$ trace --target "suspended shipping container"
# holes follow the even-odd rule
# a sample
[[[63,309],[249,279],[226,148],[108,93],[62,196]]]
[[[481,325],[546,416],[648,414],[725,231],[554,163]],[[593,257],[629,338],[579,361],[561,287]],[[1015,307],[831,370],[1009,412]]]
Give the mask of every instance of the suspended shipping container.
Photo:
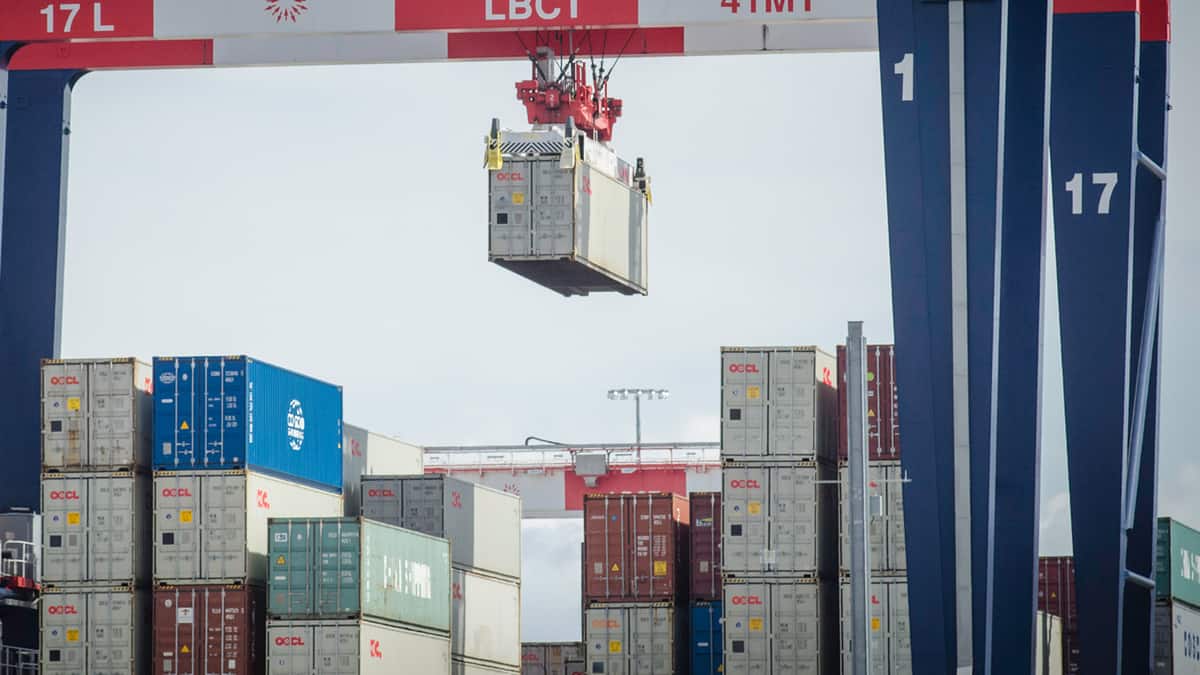
[[[587,647],[587,672],[592,673],[651,675],[674,675],[686,667],[687,657],[684,618],[672,603],[626,603],[622,604],[594,604],[585,610],[585,640]]]
[[[836,362],[834,358],[815,347],[722,347],[722,457],[742,461],[765,461],[786,462],[836,459],[838,401],[835,376]]]
[[[902,579],[873,578],[868,598],[869,606],[868,626],[871,644],[871,672],[880,675],[913,675],[911,647],[911,631],[907,580]],[[852,644],[851,586],[849,579],[844,578],[840,585],[842,675],[852,675]]]
[[[522,664],[521,675],[585,675],[586,648],[585,643],[579,642],[557,643],[522,643]]]
[[[442,475],[423,476],[371,476],[363,478],[362,515],[367,518],[446,539],[452,542],[451,551],[453,565],[519,580],[521,567],[520,536],[521,503],[517,496]]]
[[[153,673],[164,675],[256,675],[262,672],[265,599],[262,587],[209,585],[160,588],[153,592],[153,616],[154,636]]]
[[[456,664],[454,670],[470,672],[482,668],[499,669],[512,673],[521,667],[521,632],[520,585],[509,578],[493,576],[455,567],[452,572],[452,605],[451,652]]]
[[[411,673],[415,675],[451,675],[451,661],[448,635],[424,632],[389,624],[366,621],[306,621],[272,620],[267,625],[267,675],[394,675]]]
[[[685,497],[664,493],[642,493],[613,495],[586,495],[584,499],[584,594],[586,602],[672,602],[683,598],[687,590],[687,540],[689,517],[689,502]]]
[[[363,475],[421,475],[424,471],[424,452],[422,448],[348,424],[344,424],[342,449],[343,459],[343,489],[345,516],[355,517],[361,514],[361,481]]]
[[[798,576],[816,576],[820,571],[832,576],[836,562],[835,488],[817,481],[830,480],[834,474],[833,468],[822,464],[765,465],[728,463],[724,466],[722,504],[724,533],[722,545],[722,566],[725,576],[756,575],[770,572]]]
[[[898,400],[894,362],[894,345],[868,345],[866,354],[867,436],[868,457],[872,461],[900,460],[900,433],[898,421]],[[839,394],[838,419],[839,459],[848,460],[848,410],[846,380],[847,376],[846,346],[838,345],[837,352]]]
[[[268,613],[272,619],[369,619],[389,623],[406,624],[419,629],[444,632],[450,631],[450,547],[446,540],[364,519],[362,518],[274,518],[270,520],[268,557],[270,561]]]
[[[723,663],[722,602],[701,602],[692,605],[690,609],[689,633],[690,671],[691,675],[721,675],[724,671]]]
[[[1171,602],[1161,601],[1156,605],[1154,671],[1155,675],[1200,675],[1200,610],[1177,601]]]
[[[89,590],[49,591],[41,597],[41,672],[46,674],[79,675],[145,675],[149,665],[150,600],[148,591],[110,588]]]
[[[1064,673],[1071,675],[1079,673],[1080,649],[1078,639],[1078,615],[1073,558],[1069,557],[1044,557],[1039,559],[1038,570],[1038,609],[1062,619]]]
[[[121,585],[137,586],[149,580],[151,572],[151,555],[148,545],[151,514],[151,479],[148,475],[131,473],[66,473],[42,475],[43,541],[43,581],[48,585],[76,584]]]
[[[149,467],[152,432],[151,366],[131,358],[118,359],[72,360],[42,360],[42,463],[44,471],[104,470],[109,472]]]
[[[877,572],[902,572],[907,570],[907,554],[903,510],[903,472],[899,462],[869,462],[868,467],[868,480],[867,493],[870,501],[879,504],[881,512],[869,518],[871,569]],[[849,474],[846,465],[839,468],[840,568],[843,572],[849,572],[851,538],[850,525]]]
[[[556,129],[521,133],[504,131],[502,145],[503,167],[489,172],[489,260],[565,296],[614,291],[627,295],[648,293],[648,198],[633,167],[619,158],[608,146],[577,134],[578,153],[565,147],[564,135]],[[565,157],[570,161],[565,168],[560,162]]]
[[[1200,607],[1200,532],[1185,525],[1177,520],[1169,518],[1159,518],[1156,567],[1157,574],[1156,585],[1158,598],[1163,600],[1170,599],[1179,600],[1195,607]]]
[[[155,357],[154,362],[154,470],[227,470],[248,469],[335,491],[342,490],[342,388],[243,356],[202,356],[198,357]]]
[[[268,519],[274,517],[339,517],[343,511],[341,495],[259,473],[242,471],[164,472],[154,476],[154,577],[158,583],[266,583],[267,577]]]
[[[751,582],[727,580],[724,589],[724,645],[725,675],[819,675],[836,666],[837,634],[838,629],[836,587],[827,583],[818,583],[812,579],[790,579],[775,577]]]
[[[691,562],[690,577],[690,601],[695,602],[719,602],[721,595],[721,539],[722,535],[721,514],[721,492],[700,492],[690,494],[690,558]]]

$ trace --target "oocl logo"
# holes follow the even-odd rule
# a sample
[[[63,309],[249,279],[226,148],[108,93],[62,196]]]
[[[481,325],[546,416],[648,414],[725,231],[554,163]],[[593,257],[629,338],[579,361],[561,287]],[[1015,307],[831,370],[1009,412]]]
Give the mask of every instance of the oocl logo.
[[[750,363],[733,363],[728,367],[729,372],[737,374],[756,374],[760,372],[756,364]]]
[[[74,376],[56,376],[50,378],[50,384],[54,386],[79,385],[80,383],[78,378]]]
[[[301,636],[281,636],[275,638],[275,645],[283,647],[290,646],[304,646],[305,642]]]
[[[752,480],[733,480],[730,484],[731,488],[738,489],[760,489],[759,481],[750,479]]]
[[[369,642],[369,655],[371,658],[380,659],[383,657],[381,650],[381,645],[380,641],[371,639]]]
[[[369,497],[395,497],[394,491],[390,489],[369,489],[367,493]]]
[[[188,488],[165,488],[161,490],[161,496],[171,498],[188,497],[192,496]]]
[[[455,600],[459,600],[463,599],[462,585],[458,583],[454,583],[452,586],[452,598]]]
[[[519,172],[509,172],[507,173],[501,172],[496,174],[496,181],[515,182],[521,182],[525,180],[524,176]]]
[[[79,613],[74,605],[52,605],[48,607],[48,614],[53,615],[76,615]]]
[[[733,596],[732,600],[732,604],[741,606],[744,605],[749,605],[758,606],[763,604],[760,596],[755,596],[751,595],[749,596]]]
[[[287,426],[287,435],[290,448],[294,451],[300,451],[304,440],[305,421],[301,403],[297,400],[293,399],[290,403],[286,418]]]
[[[350,444],[351,455],[354,457],[362,457],[363,455],[361,450],[360,443],[357,439],[351,439]]]
[[[452,491],[451,498],[451,504],[452,508],[457,509],[463,509],[462,496],[460,492],[456,491]]]
[[[78,492],[73,490],[61,490],[57,491],[51,491],[49,496],[51,500],[79,500],[80,498]]]

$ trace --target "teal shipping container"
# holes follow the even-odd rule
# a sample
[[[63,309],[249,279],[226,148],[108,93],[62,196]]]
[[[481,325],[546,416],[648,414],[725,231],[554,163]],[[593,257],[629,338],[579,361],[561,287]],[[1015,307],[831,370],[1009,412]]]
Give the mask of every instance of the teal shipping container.
[[[1159,599],[1172,599],[1184,602],[1196,608],[1200,608],[1200,532],[1185,525],[1177,520],[1163,517],[1158,519],[1158,531],[1156,573],[1156,588]]]
[[[270,569],[268,588],[268,616],[283,619],[329,619],[364,618],[440,632],[450,631],[451,609],[451,570],[449,542],[442,539],[361,518],[283,518],[270,520],[268,550]]]

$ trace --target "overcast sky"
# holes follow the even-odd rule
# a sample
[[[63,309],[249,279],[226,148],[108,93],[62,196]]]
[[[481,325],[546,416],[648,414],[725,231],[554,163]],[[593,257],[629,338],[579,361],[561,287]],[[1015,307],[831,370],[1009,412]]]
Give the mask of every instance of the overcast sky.
[[[633,435],[631,406],[606,400],[607,387],[665,386],[673,396],[643,409],[646,441],[718,439],[718,347],[741,344],[819,344],[832,352],[851,320],[864,320],[871,342],[892,341],[878,72],[876,54],[627,60],[612,81],[612,92],[627,101],[615,144],[625,157],[645,156],[657,198],[651,215],[650,296],[564,299],[486,261],[486,186],[481,139],[494,115],[515,129],[525,124],[512,84],[528,75],[521,63],[91,73],[78,84],[73,105],[63,341],[64,356],[246,353],[344,384],[347,421],[422,444],[511,444],[532,434],[567,442],[626,441]],[[1200,525],[1200,473],[1191,428],[1197,414],[1200,233],[1191,221],[1200,203],[1200,137],[1193,121],[1200,106],[1200,79],[1187,67],[1174,68],[1163,382],[1160,511]],[[578,639],[578,523],[540,522],[525,527],[525,640]],[[1055,290],[1051,272],[1046,335],[1042,553],[1070,551]],[[1200,6],[1176,2],[1174,63],[1200,63]]]

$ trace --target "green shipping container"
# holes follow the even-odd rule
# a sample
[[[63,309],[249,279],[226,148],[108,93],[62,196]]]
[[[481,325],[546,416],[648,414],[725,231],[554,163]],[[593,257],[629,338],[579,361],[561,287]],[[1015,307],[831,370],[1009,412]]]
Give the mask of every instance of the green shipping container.
[[[450,630],[451,594],[451,572],[449,544],[446,540],[361,518],[282,518],[269,521],[269,552],[270,568],[268,614],[273,618],[304,619],[365,618],[443,632]]]
[[[1196,607],[1200,607],[1200,533],[1171,518],[1159,518],[1156,567],[1157,574],[1156,585],[1158,597],[1163,599],[1172,598]]]

